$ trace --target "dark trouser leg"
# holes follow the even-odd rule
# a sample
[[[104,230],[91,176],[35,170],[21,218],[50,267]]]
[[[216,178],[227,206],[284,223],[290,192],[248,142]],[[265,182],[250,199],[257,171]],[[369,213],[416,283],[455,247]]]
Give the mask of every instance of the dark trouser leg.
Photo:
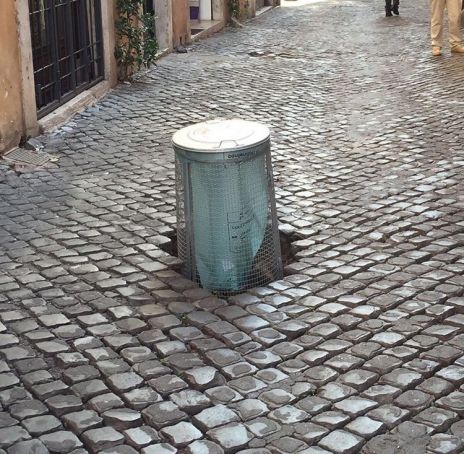
[[[392,6],[392,0],[386,0],[385,7],[386,14],[387,16],[391,16]]]

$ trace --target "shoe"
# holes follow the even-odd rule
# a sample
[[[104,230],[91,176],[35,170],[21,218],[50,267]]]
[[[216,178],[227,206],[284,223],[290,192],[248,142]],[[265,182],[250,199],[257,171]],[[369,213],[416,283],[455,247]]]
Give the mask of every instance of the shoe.
[[[386,11],[386,17],[391,17],[392,16],[392,12],[390,11]]]
[[[441,47],[437,46],[432,46],[432,55],[435,56],[441,56],[442,54]]]
[[[395,5],[393,6],[391,11],[396,15],[398,16],[399,15],[399,11],[398,7],[399,9],[398,5]]]
[[[454,53],[464,53],[464,46],[462,45],[456,45],[451,47],[451,52]]]

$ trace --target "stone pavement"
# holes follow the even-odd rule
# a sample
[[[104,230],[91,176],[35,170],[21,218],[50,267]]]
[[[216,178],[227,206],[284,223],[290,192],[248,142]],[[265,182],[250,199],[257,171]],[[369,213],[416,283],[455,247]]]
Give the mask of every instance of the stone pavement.
[[[232,453],[383,454],[464,453],[464,200],[462,195],[464,171],[464,105],[462,94],[464,58],[447,56],[435,60],[429,55],[427,1],[403,1],[400,18],[384,19],[381,0],[333,1],[274,10],[239,30],[229,30],[196,45],[188,55],[171,55],[161,60],[157,68],[132,85],[123,85],[54,134],[41,138],[60,159],[55,168],[24,174],[0,167],[0,452],[19,453]],[[287,267],[284,280],[223,300],[197,288],[178,273],[179,261],[162,250],[175,228],[172,133],[184,125],[218,116],[237,116],[267,123],[272,129],[279,218],[282,230],[293,235],[297,261]]]

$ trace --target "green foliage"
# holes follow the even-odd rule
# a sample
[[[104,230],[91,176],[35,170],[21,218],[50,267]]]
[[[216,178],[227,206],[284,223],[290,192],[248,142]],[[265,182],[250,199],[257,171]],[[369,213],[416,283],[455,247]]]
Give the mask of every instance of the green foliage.
[[[149,67],[154,63],[158,49],[158,44],[154,34],[155,26],[155,16],[143,13],[143,0],[117,0],[116,3],[119,16],[115,22],[116,31],[118,39],[115,49],[115,56],[119,66],[119,79],[122,81],[131,79],[134,73],[142,67]]]
[[[238,18],[240,13],[239,0],[229,0],[229,10],[231,17]]]
[[[248,11],[250,5],[248,0],[228,0],[229,12],[232,18],[239,19],[237,20],[242,20],[247,19]]]

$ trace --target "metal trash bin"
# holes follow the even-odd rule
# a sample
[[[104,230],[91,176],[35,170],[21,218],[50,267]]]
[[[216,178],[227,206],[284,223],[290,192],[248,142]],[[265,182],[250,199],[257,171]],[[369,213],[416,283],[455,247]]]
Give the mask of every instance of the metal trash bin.
[[[176,159],[177,231],[178,257],[184,262],[184,275],[207,289],[222,294],[231,294],[250,288],[257,287],[282,278],[282,264],[276,212],[270,148],[270,132],[268,128],[258,123],[237,119],[227,120],[214,120],[186,127],[174,134],[173,143]]]

